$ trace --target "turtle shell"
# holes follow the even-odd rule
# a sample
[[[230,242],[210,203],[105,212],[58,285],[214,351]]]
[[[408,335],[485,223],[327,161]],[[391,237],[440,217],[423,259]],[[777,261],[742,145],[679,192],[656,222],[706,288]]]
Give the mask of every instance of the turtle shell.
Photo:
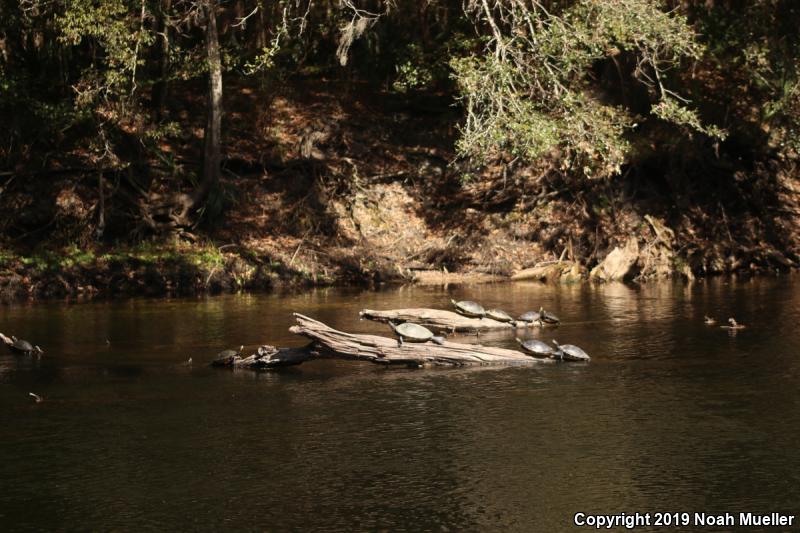
[[[542,309],[540,312],[540,318],[542,322],[549,324],[559,324],[560,320],[557,316],[549,312]]]
[[[530,323],[535,322],[540,320],[540,314],[534,311],[530,311],[525,313],[518,318],[519,321],[526,322]]]
[[[517,339],[517,341],[523,349],[525,351],[531,354],[541,356],[548,356],[553,354],[555,350],[549,345],[542,341],[534,339],[523,341],[521,339]]]
[[[431,331],[423,326],[414,323],[406,322],[393,327],[394,331],[405,340],[412,342],[425,342],[431,339],[435,335]]]
[[[216,357],[212,362],[212,366],[232,366],[237,357],[240,356],[241,350],[227,349],[218,353]]]
[[[583,361],[590,360],[590,356],[583,350],[575,345],[567,344],[562,345],[556,344],[557,345],[560,358],[567,360],[578,361]]]
[[[479,304],[473,301],[457,301],[451,300],[457,311],[462,314],[467,316],[474,317],[482,317],[486,315],[486,312],[483,307]]]
[[[222,351],[217,354],[218,359],[238,356],[240,352],[237,350],[232,349],[228,349]]]
[[[14,351],[20,353],[30,353],[34,351],[33,345],[29,342],[25,340],[21,339],[15,339],[13,343],[9,347]]]
[[[504,322],[511,322],[514,320],[509,314],[502,310],[498,309],[492,309],[487,311],[486,312],[486,317],[490,318],[497,321]]]

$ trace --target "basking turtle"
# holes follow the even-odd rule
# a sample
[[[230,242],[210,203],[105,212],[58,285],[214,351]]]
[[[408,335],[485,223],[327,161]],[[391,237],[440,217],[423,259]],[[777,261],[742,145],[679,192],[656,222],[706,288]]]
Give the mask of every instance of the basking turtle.
[[[518,317],[517,321],[524,322],[529,324],[538,323],[541,327],[542,323],[540,313],[533,311],[529,311]]]
[[[561,345],[555,340],[552,341],[557,348],[554,354],[555,358],[559,359],[577,361],[585,361],[590,360],[590,356],[580,348],[574,345],[568,344]]]
[[[486,316],[486,312],[481,305],[473,301],[459,301],[451,300],[456,309],[457,312],[465,316],[481,318]]]
[[[524,351],[536,356],[551,356],[556,352],[553,348],[544,342],[534,339],[524,341],[518,338],[516,340],[520,345]]]
[[[212,362],[212,366],[232,366],[237,357],[240,357],[243,351],[244,346],[243,345],[237,350],[231,349],[227,349],[222,351],[218,353],[216,358]]]
[[[440,336],[435,336],[433,332],[423,326],[413,323],[407,322],[396,325],[389,321],[390,326],[398,337],[398,342],[401,347],[404,341],[421,343],[423,342],[432,341],[440,345],[444,343],[444,338]]]
[[[25,340],[16,338],[17,337],[11,336],[12,343],[7,345],[10,351],[13,353],[21,355],[31,355],[35,353],[39,356],[45,352],[38,346],[34,346],[29,342]]]
[[[730,318],[729,317],[728,322],[729,325],[725,325],[721,326],[720,327],[724,329],[734,330],[743,329],[747,327],[743,324],[739,324],[734,318]]]
[[[555,315],[547,311],[541,306],[539,312],[540,317],[540,321],[546,324],[557,325],[560,323],[560,319]]]
[[[491,309],[487,310],[485,316],[488,318],[501,322],[511,323],[512,325],[516,325],[515,320],[509,314],[502,310],[498,309]]]

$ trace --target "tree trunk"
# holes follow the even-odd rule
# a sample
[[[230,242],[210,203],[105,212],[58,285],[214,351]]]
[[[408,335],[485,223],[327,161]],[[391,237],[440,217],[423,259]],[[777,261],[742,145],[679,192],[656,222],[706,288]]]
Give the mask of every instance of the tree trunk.
[[[158,67],[158,77],[152,88],[152,106],[155,112],[155,118],[157,122],[161,121],[165,111],[168,92],[168,79],[170,67],[169,61],[170,41],[170,27],[168,23],[168,19],[171,8],[172,0],[162,0],[159,5],[158,16],[156,26],[161,45],[157,62]]]
[[[196,207],[206,199],[210,192],[216,188],[219,182],[221,153],[221,123],[223,111],[222,106],[223,87],[222,80],[222,73],[216,15],[218,4],[216,0],[207,0],[203,3],[206,16],[206,47],[209,72],[209,80],[207,104],[207,122],[204,134],[204,156],[202,181],[192,198],[192,207]]]

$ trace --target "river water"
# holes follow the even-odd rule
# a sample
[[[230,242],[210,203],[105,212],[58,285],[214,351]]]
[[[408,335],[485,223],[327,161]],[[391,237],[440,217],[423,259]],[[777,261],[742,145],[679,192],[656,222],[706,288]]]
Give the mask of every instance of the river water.
[[[552,286],[520,283],[439,288],[405,287],[374,291],[331,289],[288,295],[250,295],[168,300],[132,300],[77,304],[48,303],[0,307],[0,332],[34,340],[47,350],[40,361],[0,353],[0,530],[123,530],[486,531],[571,531],[575,513],[693,512],[781,512],[800,516],[800,279],[792,276],[749,280],[728,279],[686,284]],[[470,299],[518,313],[543,306],[562,317],[562,326],[538,333],[539,338],[578,344],[594,357],[590,363],[543,364],[528,368],[394,370],[359,362],[319,361],[276,372],[259,373],[208,368],[216,352],[226,347],[305,344],[287,332],[294,310],[349,331],[389,334],[387,326],[358,320],[360,308],[448,307],[449,298]],[[735,335],[703,323],[705,313],[724,320],[731,315],[749,326]],[[482,335],[480,343],[514,347],[513,333]],[[651,525],[638,531],[698,531],[699,527],[660,528]],[[34,404],[29,391],[46,398]]]

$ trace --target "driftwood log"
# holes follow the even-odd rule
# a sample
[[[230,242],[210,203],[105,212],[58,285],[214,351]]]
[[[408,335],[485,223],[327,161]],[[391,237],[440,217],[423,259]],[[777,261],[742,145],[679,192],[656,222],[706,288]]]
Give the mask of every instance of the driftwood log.
[[[243,358],[237,357],[218,365],[259,369],[266,369],[294,365],[313,359],[330,358],[367,361],[387,365],[396,364],[418,367],[428,365],[449,365],[453,366],[476,365],[527,365],[553,361],[548,359],[535,358],[519,351],[473,344],[463,344],[447,342],[441,345],[433,343],[404,343],[401,347],[396,338],[343,332],[330,327],[323,323],[303,315],[294,313],[297,324],[290,328],[290,332],[306,337],[313,342],[303,348],[276,348],[269,346],[261,346],[260,353]]]
[[[530,364],[549,360],[534,358],[520,351],[472,344],[445,342],[441,345],[430,342],[426,343],[405,343],[401,346],[396,338],[362,334],[353,334],[339,331],[311,318],[295,313],[296,325],[290,328],[290,332],[310,338],[321,350],[323,356],[363,360],[381,364],[399,363],[404,364],[435,364],[458,365],[476,364],[480,365],[493,364]]]
[[[544,282],[565,282],[567,283],[576,282],[584,278],[585,268],[580,264],[570,261],[559,260],[559,261],[546,262],[538,264],[536,266],[519,271],[513,274],[510,279],[513,281],[534,280]]]
[[[383,322],[413,322],[434,330],[441,331],[472,332],[484,330],[504,329],[509,330],[515,328],[510,323],[502,322],[487,318],[471,318],[452,311],[424,308],[408,308],[410,309],[378,310],[365,309],[360,312],[360,316],[366,319]],[[518,322],[517,328],[531,327],[531,324]]]

